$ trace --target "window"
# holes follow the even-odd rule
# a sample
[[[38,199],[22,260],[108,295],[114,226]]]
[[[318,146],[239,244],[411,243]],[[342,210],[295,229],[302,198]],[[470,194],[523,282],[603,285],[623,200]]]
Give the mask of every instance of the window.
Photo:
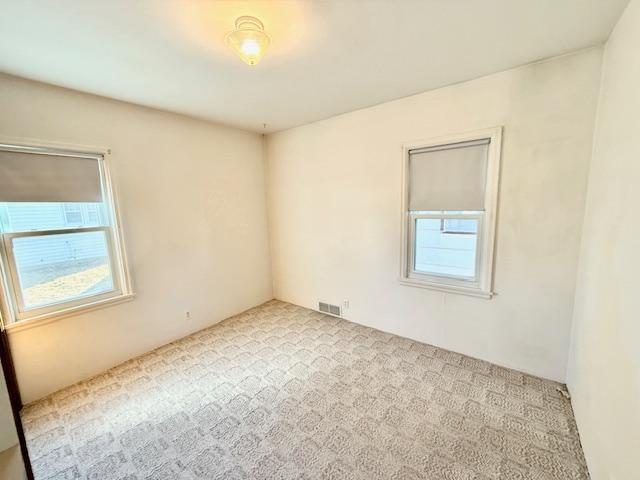
[[[1,259],[2,311],[5,324],[40,318],[46,318],[103,304],[131,296],[130,285],[124,259],[124,251],[116,219],[116,211],[108,180],[108,173],[103,155],[35,147],[0,144],[0,241]]]
[[[404,179],[403,184],[401,283],[450,292],[464,293],[484,297],[492,296],[492,272],[500,155],[501,129],[497,128],[474,133],[408,145],[403,150]]]
[[[65,221],[66,225],[78,225],[82,224],[82,212],[81,208],[79,204],[68,203],[63,205],[64,213],[65,217]]]
[[[414,263],[413,268],[417,273],[443,276],[458,277],[464,279],[476,279],[476,264],[477,234],[481,217],[476,213],[432,212],[420,213],[411,214],[414,221],[412,225],[415,229]],[[462,221],[467,223],[466,231],[459,231],[443,230],[447,224]],[[463,217],[454,217],[454,215],[463,215]]]
[[[85,218],[84,222],[88,225],[96,225],[100,224],[100,212],[99,205],[93,204],[84,204],[85,209],[84,211],[85,215],[84,219]]]
[[[61,205],[64,212],[65,226],[96,226],[101,224],[101,216],[100,214],[101,204],[97,203],[65,203]]]

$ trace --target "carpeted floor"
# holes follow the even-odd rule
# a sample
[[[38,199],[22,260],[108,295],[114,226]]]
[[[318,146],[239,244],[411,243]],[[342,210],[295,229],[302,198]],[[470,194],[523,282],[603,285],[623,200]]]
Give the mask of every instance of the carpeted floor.
[[[161,348],[66,389],[25,408],[23,417],[36,479],[161,480],[184,479],[399,479],[474,480],[497,479],[564,480],[588,478],[570,404],[557,390],[557,384],[441,349],[402,338],[278,301],[273,301]]]

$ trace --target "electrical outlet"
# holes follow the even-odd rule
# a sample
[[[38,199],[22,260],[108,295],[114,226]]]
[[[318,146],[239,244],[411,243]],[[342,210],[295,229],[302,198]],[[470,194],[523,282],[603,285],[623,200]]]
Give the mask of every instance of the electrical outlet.
[[[187,320],[191,320],[192,316],[191,318],[191,313],[190,311],[186,311],[185,314],[185,319]]]
[[[343,307],[345,310],[349,309],[350,304],[349,300],[344,300],[343,303]]]

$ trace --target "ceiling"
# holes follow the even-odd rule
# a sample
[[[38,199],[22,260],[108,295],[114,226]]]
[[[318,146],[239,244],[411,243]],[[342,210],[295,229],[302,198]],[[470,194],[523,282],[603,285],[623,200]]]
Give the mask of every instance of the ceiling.
[[[197,0],[0,0],[0,71],[113,98],[182,113],[255,131],[276,131],[524,64],[604,42],[629,0],[275,0],[269,1]],[[262,62],[253,68],[240,61],[224,44],[224,37],[241,14],[260,17],[273,41]]]

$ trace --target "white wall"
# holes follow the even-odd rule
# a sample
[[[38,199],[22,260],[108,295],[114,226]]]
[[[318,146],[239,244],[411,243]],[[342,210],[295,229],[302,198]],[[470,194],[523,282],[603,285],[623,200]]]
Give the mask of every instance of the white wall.
[[[601,64],[601,49],[596,48],[372,107],[267,136],[267,181],[275,297],[315,309],[319,300],[351,303],[343,316],[354,321],[552,379],[564,381],[586,185]],[[401,146],[402,142],[490,127],[504,125],[503,157],[495,275],[496,298],[487,300],[399,285],[399,271],[401,175]]]
[[[640,449],[640,301],[638,275],[640,271],[640,224],[637,216],[640,197],[640,1],[632,0],[608,42],[605,49],[601,93],[594,140],[594,151],[589,181],[580,263],[568,376],[568,384],[585,454],[593,480],[623,480],[639,478],[637,460]]]
[[[23,400],[28,402],[123,361],[272,298],[266,214],[262,139],[259,135],[13,77],[0,75],[0,135],[74,144],[104,146],[112,149],[112,171],[123,218],[124,234],[137,296],[133,301],[61,320],[31,329],[10,333],[10,341]],[[184,320],[187,309],[193,315],[190,321]]]

